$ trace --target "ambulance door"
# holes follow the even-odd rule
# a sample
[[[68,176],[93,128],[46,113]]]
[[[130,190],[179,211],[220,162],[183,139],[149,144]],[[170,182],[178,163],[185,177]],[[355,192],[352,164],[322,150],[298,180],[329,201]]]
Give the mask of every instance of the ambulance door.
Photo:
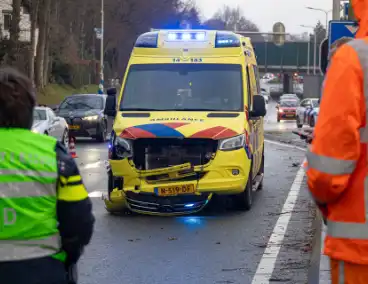
[[[262,153],[260,149],[262,148],[262,140],[260,140],[260,134],[263,127],[262,123],[262,119],[258,118],[250,118],[250,141],[252,148],[252,155],[253,161],[252,174],[253,180],[258,173],[261,163]],[[248,95],[248,101],[250,102],[248,106],[250,112],[253,108],[253,96],[258,94],[258,89],[254,70],[253,65],[247,65],[246,69],[247,69]]]

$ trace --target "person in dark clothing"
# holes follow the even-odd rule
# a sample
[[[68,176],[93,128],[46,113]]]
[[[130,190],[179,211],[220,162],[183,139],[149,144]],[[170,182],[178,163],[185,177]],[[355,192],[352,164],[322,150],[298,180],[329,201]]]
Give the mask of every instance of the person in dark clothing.
[[[0,68],[0,227],[0,284],[62,284],[73,283],[68,272],[74,267],[82,254],[85,246],[89,244],[93,233],[95,219],[92,213],[92,204],[82,180],[77,164],[64,146],[51,137],[31,132],[33,120],[33,111],[36,101],[32,83],[28,78],[11,68]]]

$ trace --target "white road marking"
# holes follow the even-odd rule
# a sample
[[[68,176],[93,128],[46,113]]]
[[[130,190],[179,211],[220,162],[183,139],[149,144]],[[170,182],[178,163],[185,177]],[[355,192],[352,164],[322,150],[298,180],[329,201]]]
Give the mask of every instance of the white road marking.
[[[278,142],[265,139],[264,141],[268,143],[284,147],[295,149],[302,151],[306,151],[308,150],[301,147],[296,146],[287,144],[285,143]]]
[[[103,191],[92,191],[94,192],[91,192],[87,195],[91,198],[101,198],[104,193]]]
[[[279,252],[283,243],[284,237],[296,203],[298,197],[305,173],[303,166],[301,166],[297,173],[290,190],[287,198],[284,205],[281,213],[274,228],[272,235],[271,235],[266,248],[263,254],[252,282],[252,284],[269,284],[273,273]],[[301,164],[303,165],[305,161]]]
[[[80,170],[85,170],[94,168],[98,168],[102,163],[105,163],[105,161],[100,161],[92,163],[91,163],[84,165],[80,167],[82,169]]]

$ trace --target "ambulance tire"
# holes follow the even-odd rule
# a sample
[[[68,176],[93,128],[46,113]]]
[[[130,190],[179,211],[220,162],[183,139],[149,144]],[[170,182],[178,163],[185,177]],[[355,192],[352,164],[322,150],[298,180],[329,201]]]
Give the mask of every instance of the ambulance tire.
[[[253,185],[252,170],[250,170],[247,183],[244,191],[238,195],[234,196],[234,198],[236,209],[243,211],[249,211],[251,208],[253,204]]]

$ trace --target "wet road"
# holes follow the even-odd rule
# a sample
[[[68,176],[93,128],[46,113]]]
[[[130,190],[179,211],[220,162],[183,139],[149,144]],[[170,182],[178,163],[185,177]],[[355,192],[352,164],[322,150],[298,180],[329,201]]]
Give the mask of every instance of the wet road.
[[[265,131],[269,131],[268,132],[272,131],[285,132],[289,132],[292,130],[296,128],[296,124],[295,120],[282,121],[278,122],[277,121],[277,116],[276,101],[275,101],[271,99],[268,105],[267,112],[267,114],[265,118]]]
[[[311,204],[305,187],[304,172],[300,168],[305,152],[268,142],[265,149],[265,174],[264,189],[256,193],[252,210],[248,212],[238,212],[226,209],[225,204],[218,203],[216,212],[208,211],[198,215],[182,217],[153,217],[137,215],[123,216],[112,216],[105,212],[103,201],[99,198],[106,189],[107,179],[104,162],[107,156],[107,145],[88,141],[77,141],[78,162],[84,180],[93,202],[96,225],[93,239],[79,264],[80,284],[157,284],[257,284],[270,283],[274,281],[291,284],[308,283],[306,279],[309,257],[311,214],[309,208]]]

